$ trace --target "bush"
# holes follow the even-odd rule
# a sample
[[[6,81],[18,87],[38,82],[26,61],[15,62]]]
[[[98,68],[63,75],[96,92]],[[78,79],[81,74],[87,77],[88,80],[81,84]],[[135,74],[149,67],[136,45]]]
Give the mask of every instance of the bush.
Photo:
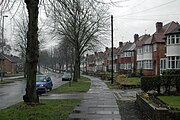
[[[171,87],[176,87],[176,91],[179,92],[180,92],[180,70],[176,70],[172,69],[173,70],[165,70],[163,73],[162,77],[161,78],[161,82],[164,87],[165,85],[165,91],[166,93],[170,93],[171,89]]]
[[[141,78],[141,89],[145,92],[152,90],[157,90],[158,92],[159,94],[160,92],[160,77],[155,76],[151,77],[153,76],[147,76],[149,77],[145,76]]]

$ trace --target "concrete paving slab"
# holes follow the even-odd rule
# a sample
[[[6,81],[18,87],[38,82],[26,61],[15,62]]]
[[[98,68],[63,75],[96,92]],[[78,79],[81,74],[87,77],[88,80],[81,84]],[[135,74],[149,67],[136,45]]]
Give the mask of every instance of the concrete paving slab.
[[[88,94],[84,94],[83,99],[81,102],[81,104],[79,106],[75,107],[74,112],[69,115],[69,120],[121,120],[121,116],[120,116],[118,107],[113,91],[110,91],[106,84],[104,82],[97,78],[93,77],[85,76],[88,77],[91,79],[91,89],[86,93]]]

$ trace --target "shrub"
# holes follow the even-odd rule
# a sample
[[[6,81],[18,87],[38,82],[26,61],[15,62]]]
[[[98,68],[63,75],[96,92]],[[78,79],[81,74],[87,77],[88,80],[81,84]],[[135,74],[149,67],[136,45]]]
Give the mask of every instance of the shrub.
[[[170,92],[172,86],[173,88],[173,86],[176,87],[176,91],[179,92],[180,92],[180,70],[170,69],[172,70],[165,70],[162,75],[161,80],[162,85],[165,86],[165,92],[168,93]]]
[[[155,76],[151,77],[153,76],[143,76],[141,79],[141,89],[145,92],[152,90],[157,90],[159,94],[160,92],[160,77]]]

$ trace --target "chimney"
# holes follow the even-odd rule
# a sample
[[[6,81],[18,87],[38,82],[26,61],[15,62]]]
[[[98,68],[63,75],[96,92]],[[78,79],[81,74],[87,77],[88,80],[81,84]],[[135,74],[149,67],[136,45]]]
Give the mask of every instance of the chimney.
[[[119,42],[119,47],[121,48],[123,46],[123,42]]]
[[[161,22],[157,22],[156,25],[156,31],[158,34],[161,30],[163,26],[163,23]]]
[[[138,34],[134,34],[134,42],[138,41],[139,39],[139,35]]]
[[[94,52],[95,55],[97,55],[97,52]]]

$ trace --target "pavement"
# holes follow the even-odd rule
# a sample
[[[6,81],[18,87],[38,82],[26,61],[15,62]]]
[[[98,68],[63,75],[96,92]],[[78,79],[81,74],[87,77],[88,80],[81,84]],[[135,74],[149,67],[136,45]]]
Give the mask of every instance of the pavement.
[[[135,103],[136,97],[136,93],[142,91],[139,89],[135,89],[119,90],[115,90],[109,89],[105,83],[101,80],[99,78],[88,76],[84,76],[91,80],[91,86],[90,90],[86,93],[78,93],[58,94],[47,94],[40,96],[40,99],[81,99],[81,103],[77,106],[74,108],[74,112],[70,114],[68,120],[143,120],[142,115]]]
[[[3,77],[3,80],[11,80],[24,78],[24,76],[22,75],[18,76],[14,76],[10,77]]]
[[[119,109],[117,104],[116,101],[113,91],[111,91],[103,81],[98,78],[87,76],[90,80],[91,78],[91,87],[89,91],[85,94],[84,95],[80,105],[76,107],[75,106],[74,112],[69,115],[69,119],[67,120],[121,120],[121,117],[119,113]]]

